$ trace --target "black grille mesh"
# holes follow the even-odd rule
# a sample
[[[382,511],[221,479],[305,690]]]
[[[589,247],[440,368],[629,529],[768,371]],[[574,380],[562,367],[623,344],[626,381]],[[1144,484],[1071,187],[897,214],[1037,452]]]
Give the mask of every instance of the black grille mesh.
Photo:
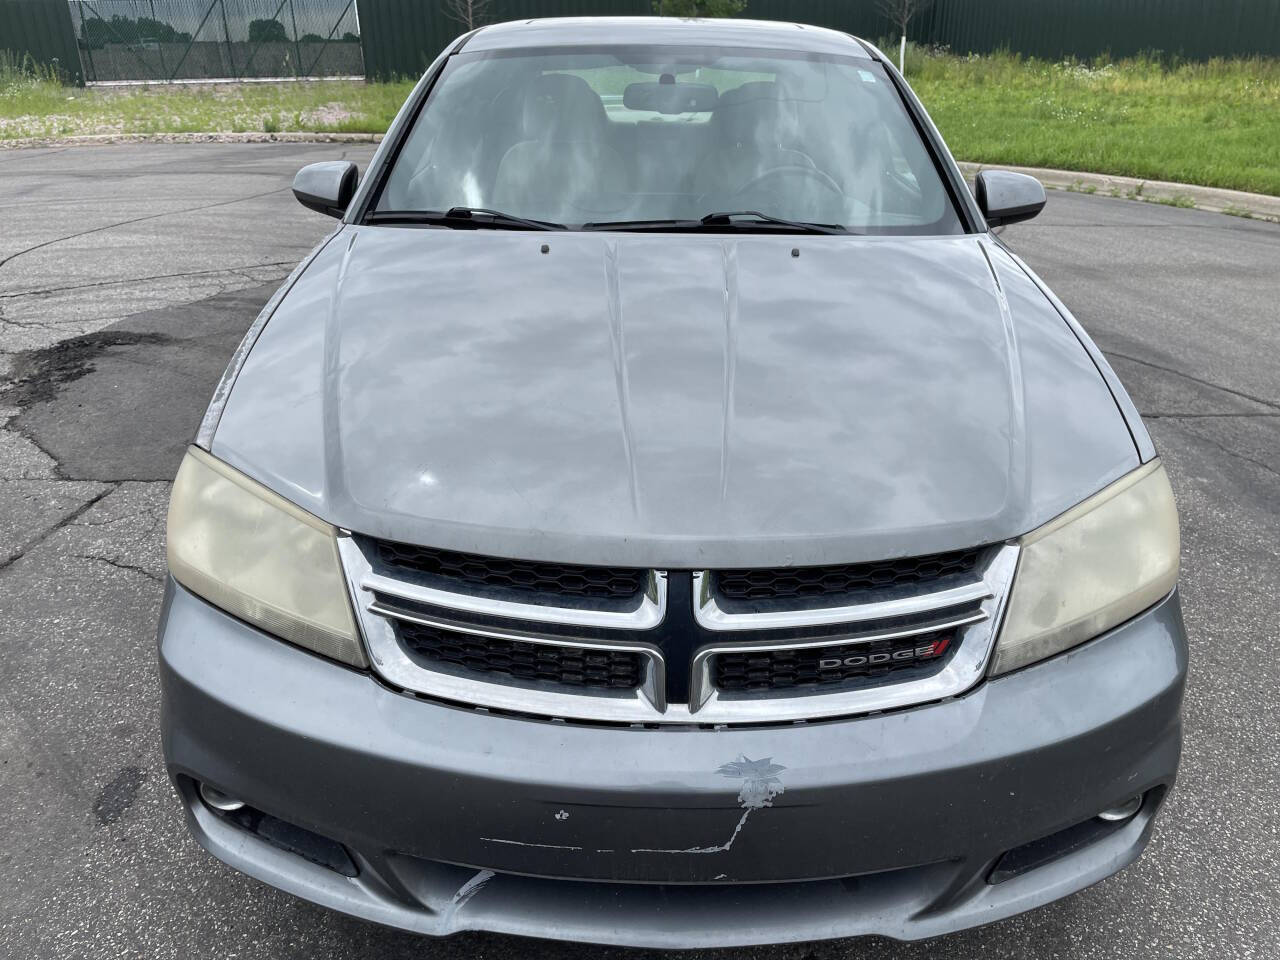
[[[715,588],[719,595],[730,600],[762,600],[818,597],[856,592],[860,590],[913,584],[933,580],[946,575],[971,573],[976,569],[981,550],[975,550],[858,564],[788,568],[718,571],[715,575]]]
[[[830,647],[719,654],[713,658],[713,678],[715,686],[723,690],[784,690],[797,687],[833,684],[865,677],[877,677],[941,659],[951,645],[954,635],[950,630],[894,639],[855,644],[837,644]]]
[[[474,635],[404,621],[396,623],[401,642],[408,651],[426,660],[460,666],[477,673],[504,675],[526,680],[541,680],[573,687],[604,689],[635,689],[641,685],[643,678],[643,657],[635,652],[577,648]]]
[[[648,572],[637,569],[558,564],[487,557],[384,541],[377,543],[378,554],[383,563],[474,585],[500,587],[527,592],[598,599],[623,599],[638,596],[644,588]]]

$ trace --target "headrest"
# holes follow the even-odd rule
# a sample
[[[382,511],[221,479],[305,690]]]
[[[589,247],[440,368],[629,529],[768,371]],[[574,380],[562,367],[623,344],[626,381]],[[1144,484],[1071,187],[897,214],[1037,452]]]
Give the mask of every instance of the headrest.
[[[785,141],[794,124],[793,112],[781,96],[777,84],[770,81],[753,81],[727,91],[721,95],[713,116],[722,142],[749,144],[777,143]]]
[[[601,99],[581,77],[561,73],[548,73],[535,78],[525,90],[522,124],[525,139],[556,140],[595,140],[606,118],[605,110]]]

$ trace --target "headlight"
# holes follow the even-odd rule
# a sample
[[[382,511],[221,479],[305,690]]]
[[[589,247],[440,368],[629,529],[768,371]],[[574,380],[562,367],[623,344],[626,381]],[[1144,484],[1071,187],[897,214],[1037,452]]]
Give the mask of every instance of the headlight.
[[[1019,562],[991,670],[996,675],[1046,658],[1090,639],[1126,621],[1163,598],[1176,584],[1179,567],[1179,529],[1173,494],[1163,466],[1158,459],[1129,474],[1022,539]]]
[[[167,553],[170,572],[181,585],[218,607],[281,638],[353,666],[368,666],[355,624],[339,558],[334,528],[196,447],[188,448],[172,489],[167,528]]]

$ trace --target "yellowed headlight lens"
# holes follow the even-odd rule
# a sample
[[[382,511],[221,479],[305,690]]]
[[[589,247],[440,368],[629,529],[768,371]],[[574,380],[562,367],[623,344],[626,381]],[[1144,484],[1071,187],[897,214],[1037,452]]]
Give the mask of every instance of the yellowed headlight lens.
[[[368,666],[353,616],[338,553],[334,528],[196,447],[190,447],[180,467],[171,495],[167,534],[168,567],[176,580],[189,590],[230,613],[288,641],[353,666]]]
[[[1156,460],[1129,474],[1022,539],[1019,562],[991,670],[994,675],[1022,667],[1082,643],[1126,621],[1159,601],[1174,588],[1178,578],[1180,545],[1177,513],[1173,495],[1163,464]]]

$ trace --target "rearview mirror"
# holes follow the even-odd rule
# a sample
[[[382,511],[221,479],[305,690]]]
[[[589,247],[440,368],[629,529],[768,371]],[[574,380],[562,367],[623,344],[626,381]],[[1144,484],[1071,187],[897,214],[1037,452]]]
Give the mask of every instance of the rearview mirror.
[[[715,109],[719,94],[714,86],[696,83],[652,82],[638,82],[630,84],[624,89],[623,104],[627,109],[658,112],[667,115],[689,112],[709,112]]]
[[[292,188],[295,197],[303,205],[318,212],[341,219],[354,194],[358,183],[358,167],[349,161],[327,161],[310,164],[298,171],[293,181]]]
[[[1046,203],[1046,194],[1040,182],[1032,176],[1007,171],[988,170],[979,172],[976,178],[976,199],[989,227],[1002,226],[1031,219],[1041,211]]]

